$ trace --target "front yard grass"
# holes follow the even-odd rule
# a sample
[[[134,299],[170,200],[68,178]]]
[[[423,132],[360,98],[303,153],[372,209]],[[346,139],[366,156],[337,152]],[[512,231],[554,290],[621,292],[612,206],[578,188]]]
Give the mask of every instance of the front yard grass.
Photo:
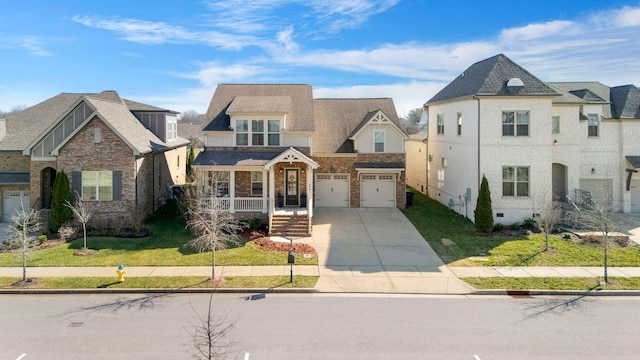
[[[554,277],[548,278],[526,278],[504,277],[493,277],[487,278],[470,277],[461,279],[477,289],[507,289],[520,290],[525,289],[548,290],[636,290],[640,289],[640,278],[631,278],[613,277],[609,278],[609,283],[605,284],[601,284],[598,278],[558,278]]]
[[[75,252],[82,248],[82,238],[54,247],[31,251],[27,262],[27,266],[117,266],[121,264],[128,266],[202,266],[211,264],[211,252],[198,253],[186,245],[192,236],[189,230],[185,228],[185,221],[174,206],[169,202],[165,208],[147,221],[146,227],[153,232],[150,236],[143,238],[91,237],[87,238],[87,246],[91,249],[99,250],[96,254],[88,256],[74,256]],[[248,242],[239,247],[216,251],[216,265],[232,266],[287,265],[287,253],[274,251],[265,251]],[[16,253],[0,253],[0,266],[21,266],[21,259]],[[295,265],[317,265],[317,255],[306,256],[300,253],[296,253]]]
[[[114,282],[114,278],[106,277],[75,277],[37,278],[32,285],[25,289],[80,289],[103,288],[115,289],[134,288],[181,289],[190,288],[212,288],[211,283],[207,277],[129,277],[123,282]],[[289,282],[289,276],[265,276],[247,277],[237,276],[235,277],[223,277],[224,281],[217,287],[222,288],[254,288],[258,289],[285,288],[314,288],[319,276],[293,276],[293,283]],[[17,289],[12,284],[22,279],[19,278],[0,277],[0,289]]]
[[[550,251],[541,251],[544,247],[544,236],[539,234],[506,236],[493,234],[485,235],[476,234],[474,224],[468,219],[450,210],[445,206],[415,191],[413,199],[413,206],[403,210],[404,213],[443,261],[449,266],[603,266],[603,247],[582,244],[553,236],[550,240]],[[609,266],[640,266],[640,245],[624,247],[611,246],[609,250]],[[455,244],[447,246],[443,243],[442,238],[450,239]],[[469,209],[469,216],[473,217],[473,209]]]

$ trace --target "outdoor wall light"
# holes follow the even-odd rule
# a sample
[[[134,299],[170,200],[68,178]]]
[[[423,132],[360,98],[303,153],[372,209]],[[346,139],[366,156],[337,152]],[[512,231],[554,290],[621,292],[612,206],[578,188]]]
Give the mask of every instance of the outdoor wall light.
[[[553,144],[555,146],[559,145],[558,144],[558,143],[557,139],[554,139]]]
[[[595,168],[592,168],[591,171],[592,174],[595,174],[596,171]]]

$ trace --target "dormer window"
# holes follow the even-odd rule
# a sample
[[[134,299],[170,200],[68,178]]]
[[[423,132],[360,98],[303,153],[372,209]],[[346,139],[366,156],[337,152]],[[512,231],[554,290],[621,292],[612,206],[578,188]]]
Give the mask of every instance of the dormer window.
[[[280,146],[280,120],[257,120],[236,120],[236,125],[235,129],[236,137],[236,146]],[[267,126],[266,131],[265,130],[265,121]]]

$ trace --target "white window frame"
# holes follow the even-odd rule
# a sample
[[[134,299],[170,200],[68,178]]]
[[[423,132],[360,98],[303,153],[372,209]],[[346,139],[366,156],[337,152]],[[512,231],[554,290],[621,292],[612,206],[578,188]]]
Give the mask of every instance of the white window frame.
[[[82,183],[82,192],[81,196],[84,201],[113,201],[113,171],[82,171],[81,175]],[[87,192],[88,188],[93,188],[93,192]],[[89,182],[94,182],[95,185],[88,186]],[[101,189],[104,190],[108,188],[108,192],[101,192]],[[95,194],[95,198],[91,196]]]
[[[386,135],[384,130],[375,130],[374,133],[374,152],[377,153],[384,153],[385,151],[385,141]],[[379,142],[378,135],[382,135],[382,140],[380,141]],[[381,149],[379,150],[377,145],[381,145]]]
[[[234,138],[235,146],[255,146],[259,147],[280,146],[282,142],[281,135],[281,119],[261,119],[235,119],[235,136]],[[240,136],[246,139],[245,143],[238,141]],[[272,125],[276,123],[275,127],[269,127],[270,123]],[[240,126],[241,123],[247,127]],[[262,131],[257,131],[261,128]],[[260,142],[262,144],[256,144]]]
[[[235,123],[235,140],[236,146],[250,146],[251,142],[250,127],[250,121],[246,119],[238,119]],[[238,140],[239,135],[243,135],[246,136],[246,144],[244,143],[241,144]],[[246,128],[241,128],[240,123],[243,122],[246,126]]]
[[[437,134],[440,135],[444,135],[445,128],[444,125],[444,114],[437,114]]]
[[[167,121],[166,130],[166,140],[168,141],[172,141],[177,139],[177,120],[168,119]]]
[[[267,143],[266,141],[267,146],[280,146],[281,141],[280,136],[280,131],[281,127],[280,124],[280,120],[276,119],[271,119],[266,121],[267,123]],[[274,122],[276,123],[275,130],[272,130],[271,124],[275,123]],[[272,142],[272,137],[278,141],[276,142]]]
[[[230,171],[210,171],[208,178],[208,184],[210,189],[206,191],[213,193],[215,190],[215,194],[210,194],[216,197],[230,197]],[[213,181],[215,180],[216,184],[214,186]]]
[[[527,109],[526,111],[502,111],[502,137],[516,137],[529,136],[530,130],[530,113]],[[520,130],[526,129],[526,133]],[[505,132],[506,129],[510,129],[510,131]],[[524,115],[527,115],[525,120]],[[508,117],[512,114],[511,118]]]
[[[587,114],[588,130],[588,137],[599,137],[599,115],[597,114]],[[592,129],[596,129],[593,132]],[[595,132],[595,134],[592,133]]]
[[[257,197],[262,196],[264,191],[263,186],[263,181],[264,173],[260,171],[252,171],[250,175],[251,179],[251,195]],[[258,192],[254,192],[254,187],[255,185],[259,185],[260,190],[259,194]]]
[[[530,168],[527,166],[502,166],[502,197],[529,197],[530,191]],[[506,170],[510,170],[510,174],[504,172]],[[510,185],[508,189],[506,185]]]

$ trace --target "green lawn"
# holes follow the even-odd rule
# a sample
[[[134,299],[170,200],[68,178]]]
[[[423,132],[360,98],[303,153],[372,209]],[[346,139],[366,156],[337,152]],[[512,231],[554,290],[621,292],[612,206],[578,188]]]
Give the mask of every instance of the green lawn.
[[[595,278],[527,278],[502,277],[480,278],[475,278],[463,278],[461,279],[477,289],[525,289],[548,290],[636,290],[640,289],[640,278],[625,278],[611,277],[608,284],[600,284],[599,279]]]
[[[152,232],[151,236],[138,239],[107,237],[91,237],[87,239],[87,246],[91,249],[98,250],[97,254],[88,256],[74,256],[75,252],[82,248],[82,238],[62,245],[46,249],[33,251],[29,254],[28,266],[116,266],[121,263],[127,266],[195,266],[211,264],[211,252],[198,253],[186,245],[191,238],[191,232],[185,228],[185,222],[174,206],[168,204],[164,209],[149,220],[146,225]],[[230,266],[235,265],[287,265],[287,254],[282,252],[266,251],[259,249],[249,242],[239,247],[216,251],[216,265]],[[21,266],[21,259],[14,253],[0,253],[0,266]],[[317,255],[306,259],[302,254],[296,253],[296,265],[317,265]]]
[[[75,289],[108,288],[112,289],[125,288],[153,288],[172,289],[195,288],[212,288],[211,283],[207,277],[186,277],[129,277],[122,283],[114,282],[114,278],[100,277],[71,277],[49,278],[38,278],[35,283],[27,288],[31,289]],[[222,288],[314,288],[319,276],[293,276],[293,283],[289,282],[289,276],[277,276],[243,277],[223,277],[224,281],[217,287]],[[21,279],[18,278],[0,277],[0,289],[18,289],[10,285]]]
[[[450,266],[602,266],[603,256],[603,248],[592,245],[583,245],[554,236],[550,240],[551,251],[541,252],[544,247],[544,236],[536,234],[517,236],[477,235],[472,222],[436,201],[416,192],[413,199],[413,206],[406,209],[404,213],[445,263]],[[631,246],[624,248],[613,246],[609,252],[609,266],[640,266],[640,246]],[[445,246],[442,241],[443,237],[452,240],[456,245]],[[469,209],[469,216],[473,216],[473,209]]]

